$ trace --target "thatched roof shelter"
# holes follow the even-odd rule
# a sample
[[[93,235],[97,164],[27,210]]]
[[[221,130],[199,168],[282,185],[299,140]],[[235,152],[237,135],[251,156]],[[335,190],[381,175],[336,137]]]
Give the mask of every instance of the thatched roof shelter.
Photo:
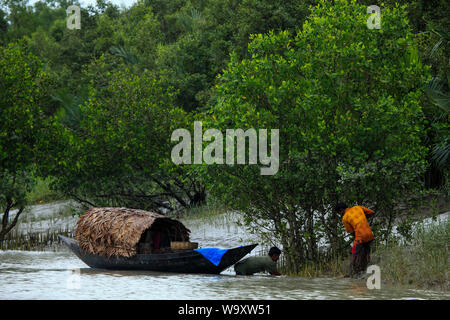
[[[171,241],[189,241],[189,235],[190,231],[180,222],[160,214],[155,213],[142,210],[123,208],[92,208],[87,211],[80,218],[74,233],[82,250],[90,253],[109,257],[112,256],[120,256],[129,257],[137,253],[137,245],[140,240],[143,233],[153,226],[158,225],[159,228],[164,228],[169,233]]]

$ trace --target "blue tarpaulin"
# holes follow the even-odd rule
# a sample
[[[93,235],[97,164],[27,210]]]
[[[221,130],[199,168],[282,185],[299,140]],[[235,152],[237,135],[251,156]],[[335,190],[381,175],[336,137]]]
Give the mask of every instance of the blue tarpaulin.
[[[216,266],[218,266],[223,256],[229,249],[211,248],[202,248],[198,249],[194,249],[194,251],[196,251],[203,255],[204,257],[210,261]]]

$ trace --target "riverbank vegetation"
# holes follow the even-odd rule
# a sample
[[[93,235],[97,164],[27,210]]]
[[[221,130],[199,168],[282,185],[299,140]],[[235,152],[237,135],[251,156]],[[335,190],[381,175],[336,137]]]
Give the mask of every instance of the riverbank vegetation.
[[[408,241],[392,240],[386,244],[380,244],[376,246],[374,254],[375,256],[374,262],[380,266],[382,278],[386,283],[398,285],[408,285],[425,289],[437,289],[449,291],[449,263],[450,223],[447,219],[446,221],[429,225],[419,225],[412,233]]]
[[[273,176],[260,176],[255,166],[208,166],[211,190],[227,199],[229,203],[246,214],[248,225],[255,229],[272,231],[286,250],[288,269],[295,273],[301,264],[318,256],[318,242],[320,238],[328,238],[331,252],[342,251],[341,221],[332,211],[332,204],[341,201],[352,203],[364,202],[378,213],[377,218],[380,223],[379,233],[390,233],[389,225],[396,203],[418,190],[421,176],[424,171],[425,150],[420,140],[424,118],[420,110],[421,87],[426,84],[427,70],[412,54],[417,49],[405,20],[403,11],[397,8],[384,10],[385,26],[382,33],[369,34],[365,22],[367,18],[360,5],[338,2],[331,8],[324,3],[315,8],[299,33],[294,37],[287,32],[255,37],[249,45],[250,58],[242,60],[232,54],[230,65],[220,77],[218,93],[222,98],[218,106],[211,111],[211,126],[224,130],[232,123],[234,127],[282,128],[280,135],[280,170]],[[329,53],[325,48],[333,48]]]
[[[51,182],[51,178],[44,179],[39,177],[35,179],[35,183],[30,191],[26,195],[26,201],[28,205],[47,203],[56,201],[64,199],[64,196],[60,195],[57,191],[51,189],[50,186]]]
[[[81,207],[74,202],[66,201],[54,202],[46,204],[40,204],[27,206],[24,213],[20,215],[15,226],[10,232],[6,234],[4,239],[0,244],[0,250],[4,250],[53,251],[59,250],[62,243],[57,235],[73,236],[73,232],[78,217],[83,211]],[[14,218],[17,210],[11,212]]]
[[[350,240],[338,216],[331,211],[338,200],[365,206],[377,211],[372,223],[377,239],[387,242],[398,219],[413,212],[413,199],[423,199],[431,192],[449,196],[449,20],[449,10],[444,1],[385,1],[381,5],[381,29],[369,29],[367,7],[372,1],[222,0],[140,0],[126,9],[101,0],[95,6],[81,7],[81,30],[66,27],[66,9],[73,1],[44,0],[29,6],[26,0],[1,1],[0,20],[0,206],[2,210],[0,241],[14,228],[27,205],[57,199],[72,199],[86,206],[119,206],[145,209],[181,217],[186,210],[200,216],[207,211],[237,211],[243,214],[240,223],[265,240],[283,245],[286,273],[305,275],[341,268],[329,257],[344,258]],[[194,121],[202,121],[204,130],[214,128],[224,133],[228,129],[279,129],[278,172],[273,175],[261,175],[259,165],[175,165],[171,159],[173,131],[182,127],[193,132]],[[321,241],[326,243],[328,251],[322,252]],[[14,208],[20,214],[10,215]]]
[[[408,239],[398,236],[391,237],[386,241],[377,241],[372,245],[371,263],[380,266],[382,284],[387,285],[402,286],[423,289],[449,291],[449,264],[450,223],[447,219],[443,221],[426,224],[418,224],[414,230],[408,235]],[[348,276],[350,258],[349,254],[342,256],[336,256],[306,263],[301,266],[297,275],[304,277],[326,277],[339,278]],[[367,276],[362,278],[366,281]]]

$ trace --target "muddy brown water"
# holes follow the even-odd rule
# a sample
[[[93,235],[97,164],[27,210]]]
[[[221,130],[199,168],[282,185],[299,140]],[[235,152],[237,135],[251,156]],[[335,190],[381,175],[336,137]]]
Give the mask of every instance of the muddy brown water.
[[[286,277],[275,277],[263,275],[247,276],[236,276],[231,268],[218,275],[192,274],[175,274],[152,272],[94,270],[88,267],[70,252],[46,252],[2,251],[0,255],[0,299],[168,299],[172,300],[177,299],[280,299],[449,299],[450,295],[439,292],[404,289],[383,286],[379,289],[368,290],[365,282],[360,280],[319,278],[313,279]]]

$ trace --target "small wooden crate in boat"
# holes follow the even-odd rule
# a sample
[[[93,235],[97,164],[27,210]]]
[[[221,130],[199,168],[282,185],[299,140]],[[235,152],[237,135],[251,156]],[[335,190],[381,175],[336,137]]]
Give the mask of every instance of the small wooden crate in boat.
[[[171,249],[174,250],[188,250],[197,249],[198,247],[198,243],[196,242],[187,242],[175,241],[171,241]]]

